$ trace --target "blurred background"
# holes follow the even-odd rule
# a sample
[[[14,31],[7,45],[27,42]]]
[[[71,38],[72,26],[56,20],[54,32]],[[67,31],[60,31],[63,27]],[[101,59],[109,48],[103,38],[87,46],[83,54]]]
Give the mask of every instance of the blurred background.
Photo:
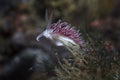
[[[97,41],[100,41],[105,40],[104,45],[107,50],[109,50],[109,52],[116,51],[120,52],[120,4],[120,0],[0,0],[0,80],[28,80],[29,76],[32,76],[31,80],[38,80],[37,78],[41,78],[39,80],[47,80],[47,78],[55,74],[51,72],[51,70],[49,74],[49,69],[51,69],[51,66],[44,64],[44,61],[48,63],[53,66],[56,60],[53,56],[54,51],[52,46],[56,47],[55,46],[55,45],[51,43],[51,41],[44,38],[43,37],[39,43],[35,40],[37,35],[42,32],[45,28],[45,14],[47,9],[49,13],[53,11],[53,15],[52,22],[55,22],[60,19],[69,23],[74,26],[78,28],[86,40],[86,35],[90,35],[89,36]],[[67,51],[63,48],[58,49],[63,53],[67,53]],[[65,54],[60,55],[60,57],[66,56],[65,55]],[[52,55],[52,56],[48,54],[47,53],[53,54]],[[41,77],[38,75],[42,75]],[[37,60],[36,58],[37,55]]]

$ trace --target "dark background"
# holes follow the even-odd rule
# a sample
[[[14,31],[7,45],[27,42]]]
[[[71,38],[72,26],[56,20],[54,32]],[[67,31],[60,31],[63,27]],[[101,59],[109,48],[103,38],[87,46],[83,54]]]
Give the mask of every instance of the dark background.
[[[103,41],[104,39],[104,45],[107,50],[111,53],[114,51],[120,52],[120,4],[120,0],[0,0],[0,80],[26,80],[34,72],[33,76],[33,80],[36,80],[34,76],[34,75],[38,75],[38,71],[40,75],[43,77],[37,77],[42,79],[39,80],[45,80],[46,78],[46,73],[48,78],[49,77],[54,74],[50,73],[49,75],[49,67],[51,70],[51,66],[50,66],[46,68],[45,69],[46,65],[42,63],[39,64],[40,66],[34,64],[36,61],[35,56],[42,56],[42,58],[39,58],[38,62],[45,59],[49,64],[54,65],[53,63],[56,63],[52,55],[52,61],[50,56],[51,55],[44,55],[44,53],[55,53],[52,49],[53,44],[48,40],[44,38],[39,42],[35,40],[37,35],[42,32],[45,27],[45,14],[47,9],[49,13],[53,12],[53,17],[52,22],[55,22],[60,19],[69,23],[74,26],[75,26],[79,29],[86,40],[87,40],[86,35],[88,35],[92,38],[97,41]],[[34,65],[33,70],[28,70]],[[59,51],[67,51],[63,49]],[[37,54],[40,53],[39,55]]]

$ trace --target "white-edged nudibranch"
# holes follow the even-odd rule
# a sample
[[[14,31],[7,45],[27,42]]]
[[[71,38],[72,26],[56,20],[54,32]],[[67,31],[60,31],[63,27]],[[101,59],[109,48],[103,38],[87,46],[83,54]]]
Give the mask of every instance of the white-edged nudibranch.
[[[80,48],[84,48],[85,46],[85,42],[82,37],[80,33],[76,29],[66,22],[62,22],[61,20],[58,20],[58,22],[54,23],[53,24],[49,23],[45,26],[47,26],[45,30],[46,31],[44,31],[40,34],[37,36],[36,40],[39,41],[39,39],[43,36],[49,39],[57,46],[66,46],[71,47],[71,45],[74,46],[79,46]]]

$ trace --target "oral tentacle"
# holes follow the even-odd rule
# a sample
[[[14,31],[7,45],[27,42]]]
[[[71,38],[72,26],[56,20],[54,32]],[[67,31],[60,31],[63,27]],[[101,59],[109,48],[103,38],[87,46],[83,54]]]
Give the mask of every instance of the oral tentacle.
[[[43,33],[39,34],[36,38],[37,41],[39,41],[39,40],[43,35]]]

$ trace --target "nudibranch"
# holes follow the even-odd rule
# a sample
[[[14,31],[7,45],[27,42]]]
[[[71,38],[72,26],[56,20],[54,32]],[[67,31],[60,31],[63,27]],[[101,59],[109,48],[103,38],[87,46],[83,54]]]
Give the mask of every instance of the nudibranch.
[[[85,46],[85,42],[82,37],[81,34],[82,33],[78,33],[80,32],[76,30],[76,29],[66,22],[62,22],[61,20],[58,20],[58,22],[51,24],[51,20],[47,20],[49,19],[46,17],[47,23],[46,28],[42,33],[37,36],[36,40],[39,41],[39,39],[43,36],[51,40],[52,40],[53,44],[54,42],[56,46],[62,46],[66,45],[70,43],[74,45],[78,45],[82,48],[86,47]]]

